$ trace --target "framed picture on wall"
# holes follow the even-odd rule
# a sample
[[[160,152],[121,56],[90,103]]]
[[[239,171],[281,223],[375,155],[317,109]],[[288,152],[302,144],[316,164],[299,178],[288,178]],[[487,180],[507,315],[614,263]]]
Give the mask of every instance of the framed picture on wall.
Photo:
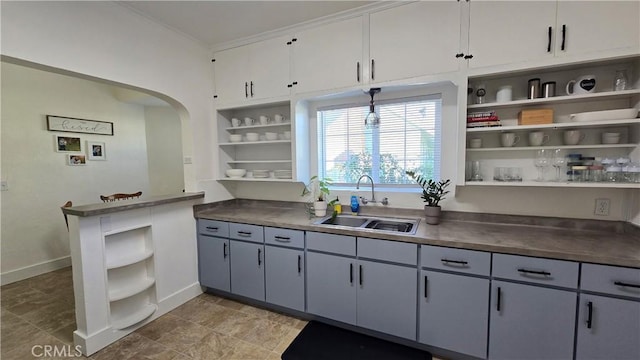
[[[75,166],[87,165],[86,164],[86,156],[82,154],[69,154],[68,157],[68,165]]]
[[[87,140],[87,144],[86,148],[88,160],[106,160],[106,151],[104,142],[88,141]]]
[[[77,137],[61,136],[55,136],[55,141],[56,151],[61,152],[82,152],[81,145],[81,138]]]

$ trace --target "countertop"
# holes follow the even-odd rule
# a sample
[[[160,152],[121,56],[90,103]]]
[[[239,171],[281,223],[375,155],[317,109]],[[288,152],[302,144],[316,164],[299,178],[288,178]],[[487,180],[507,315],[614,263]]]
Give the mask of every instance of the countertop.
[[[194,216],[198,218],[329,233],[450,247],[575,261],[640,268],[640,236],[638,231],[625,232],[612,230],[586,230],[567,228],[567,218],[554,223],[564,224],[565,228],[560,227],[527,225],[508,223],[490,223],[482,221],[467,221],[443,219],[439,225],[428,225],[420,215],[420,210],[394,212],[392,208],[383,213],[371,214],[378,216],[409,218],[422,218],[415,235],[380,232],[369,229],[357,229],[345,227],[335,228],[313,224],[320,218],[309,218],[303,203],[270,202],[246,201],[230,201],[199,205],[194,208]]]
[[[204,198],[204,192],[199,192],[195,193],[183,193],[155,196],[146,197],[138,199],[122,200],[104,203],[99,203],[62,208],[63,213],[67,215],[72,215],[84,217],[107,214],[129,210],[178,202]]]

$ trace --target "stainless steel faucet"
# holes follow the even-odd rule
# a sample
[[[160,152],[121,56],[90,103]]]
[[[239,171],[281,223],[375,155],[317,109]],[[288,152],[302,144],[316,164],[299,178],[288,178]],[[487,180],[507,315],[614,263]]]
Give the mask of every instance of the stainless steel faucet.
[[[370,202],[372,203],[376,203],[377,202],[375,198],[375,187],[373,179],[368,175],[366,174],[362,174],[358,180],[356,185],[356,189],[359,189],[360,183],[363,178],[367,178],[370,180],[371,184],[371,188],[372,196],[369,200],[364,197],[360,196],[361,201],[363,205],[365,205]],[[381,202],[383,205],[387,205],[389,200],[385,197]]]

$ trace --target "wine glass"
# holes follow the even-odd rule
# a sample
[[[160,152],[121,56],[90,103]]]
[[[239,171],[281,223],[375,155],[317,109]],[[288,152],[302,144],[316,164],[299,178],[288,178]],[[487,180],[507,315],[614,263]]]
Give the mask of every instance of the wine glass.
[[[536,151],[536,155],[534,160],[534,164],[538,171],[538,176],[536,181],[544,181],[544,174],[545,170],[550,164],[550,151],[546,149],[541,149]]]
[[[560,182],[561,172],[561,168],[563,168],[566,164],[566,159],[562,154],[562,150],[560,149],[555,149],[554,151],[553,149],[552,165],[556,170],[556,177],[555,181]]]

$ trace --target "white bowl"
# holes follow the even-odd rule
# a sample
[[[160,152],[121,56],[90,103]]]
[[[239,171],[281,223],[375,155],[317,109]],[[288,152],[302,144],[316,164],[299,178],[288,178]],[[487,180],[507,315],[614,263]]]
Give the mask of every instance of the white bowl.
[[[273,132],[265,132],[265,136],[266,140],[273,141],[278,139],[278,134]]]
[[[601,139],[603,144],[615,144],[619,143],[620,139],[620,133],[605,133],[607,132],[603,133]]]
[[[636,118],[638,114],[638,109],[632,108],[627,109],[622,109],[599,111],[587,112],[574,114],[570,114],[571,121],[593,121],[610,120],[631,119]]]
[[[243,177],[246,173],[246,169],[230,169],[226,170],[226,175],[231,178],[239,178]]]
[[[259,134],[257,133],[246,133],[246,137],[248,141],[258,141],[259,139]]]
[[[241,142],[242,140],[242,135],[240,134],[231,134],[229,138],[230,140],[230,142]]]

